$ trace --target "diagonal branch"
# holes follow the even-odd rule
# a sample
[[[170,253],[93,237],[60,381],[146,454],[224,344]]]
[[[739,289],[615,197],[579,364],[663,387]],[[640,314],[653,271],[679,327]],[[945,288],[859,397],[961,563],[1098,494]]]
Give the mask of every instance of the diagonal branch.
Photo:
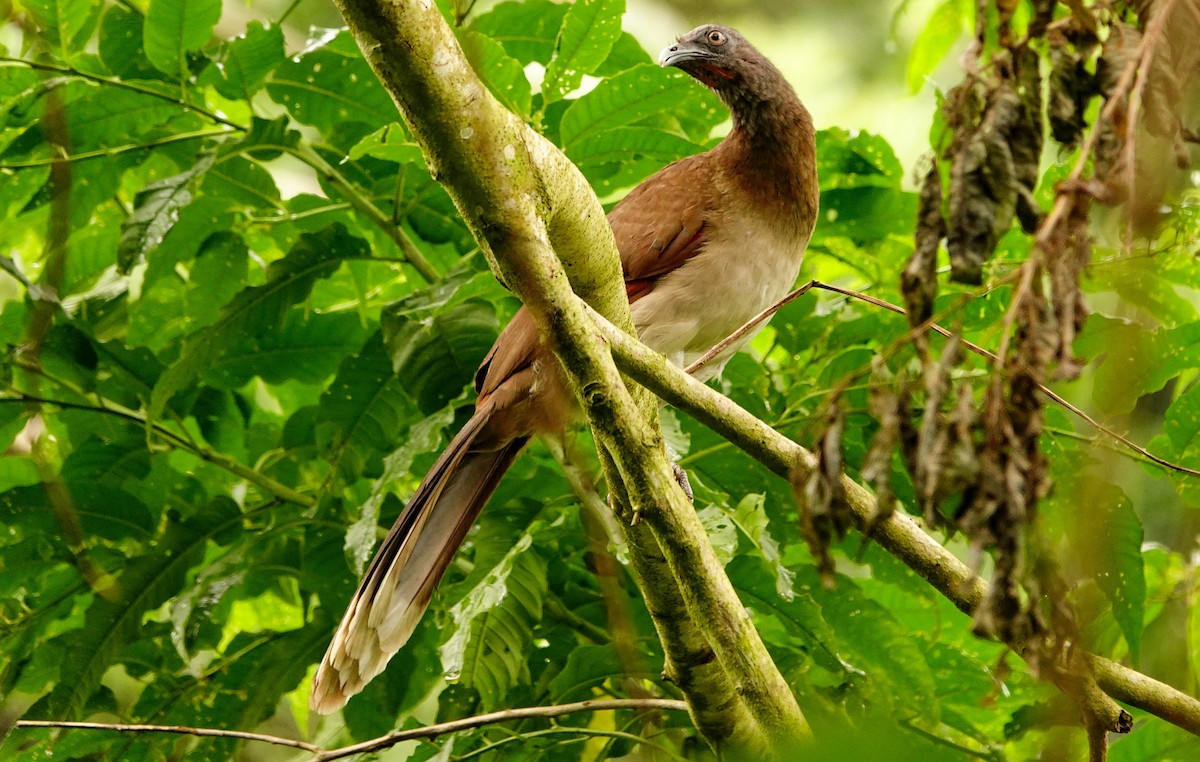
[[[813,289],[822,289],[865,302],[901,315],[907,314],[904,309],[887,301],[864,293],[815,280],[812,280],[793,291],[760,313],[720,342],[689,366],[686,370],[690,375],[719,355],[732,344],[784,307]],[[1157,455],[1107,426],[1042,383],[1037,383],[1038,388],[1049,399],[1078,417],[1097,430],[1154,463],[1168,469],[1194,476],[1200,476],[1200,470],[1179,464]],[[961,337],[936,323],[930,322],[913,329],[913,334],[931,330],[947,338],[956,338],[966,348],[989,361],[994,368],[1002,372],[1000,357],[994,352]]]
[[[670,404],[686,412],[786,480],[794,469],[806,474],[816,467],[816,455],[779,433],[723,395],[702,384],[641,343],[607,323],[603,317],[593,312],[592,317],[609,343],[617,362],[624,372]],[[866,488],[843,474],[842,482],[848,504],[861,528],[870,527],[872,539],[924,579],[963,612],[970,615],[986,595],[989,584],[921,528],[916,518],[898,511],[879,521],[877,500]],[[1200,700],[1107,658],[1079,651],[1099,687],[1108,696],[1141,709],[1200,736]]]

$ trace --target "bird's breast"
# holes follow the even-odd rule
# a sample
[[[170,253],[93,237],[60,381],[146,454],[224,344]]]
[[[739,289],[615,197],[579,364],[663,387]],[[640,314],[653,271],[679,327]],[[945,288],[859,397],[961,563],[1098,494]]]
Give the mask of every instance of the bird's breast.
[[[632,309],[635,324],[644,343],[681,365],[689,364],[763,310],[787,294],[797,278],[806,241],[789,232],[780,231],[760,220],[752,219],[727,223],[712,231],[702,250],[675,270],[659,279],[651,293],[634,303]],[[696,375],[703,380],[716,375],[732,355],[763,326],[765,322]]]

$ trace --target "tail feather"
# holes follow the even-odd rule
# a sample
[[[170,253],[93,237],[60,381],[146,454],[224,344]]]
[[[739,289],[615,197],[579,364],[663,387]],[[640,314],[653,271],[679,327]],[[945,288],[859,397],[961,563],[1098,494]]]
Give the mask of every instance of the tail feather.
[[[524,437],[491,451],[475,451],[471,447],[487,424],[490,414],[485,408],[472,417],[427,474],[379,548],[336,631],[315,678],[309,705],[320,714],[335,711],[383,670],[389,660],[411,636],[430,601],[435,588],[478,515],[526,441]]]

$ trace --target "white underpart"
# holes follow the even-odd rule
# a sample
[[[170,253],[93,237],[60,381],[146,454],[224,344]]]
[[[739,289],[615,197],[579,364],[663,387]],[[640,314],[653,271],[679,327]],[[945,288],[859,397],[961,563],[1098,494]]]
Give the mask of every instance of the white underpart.
[[[661,278],[650,293],[632,305],[632,316],[642,341],[680,366],[687,366],[763,310],[787,294],[797,279],[806,241],[774,231],[765,223],[757,225],[738,225],[735,229],[712,234],[702,251],[676,270]],[[765,321],[696,373],[696,377],[703,382],[716,376],[733,355],[765,325]]]

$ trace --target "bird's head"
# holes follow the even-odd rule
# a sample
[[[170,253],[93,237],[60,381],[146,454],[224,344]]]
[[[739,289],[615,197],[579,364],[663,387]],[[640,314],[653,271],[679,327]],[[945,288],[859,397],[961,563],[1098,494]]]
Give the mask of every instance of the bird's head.
[[[660,53],[659,62],[661,66],[679,68],[719,93],[741,85],[742,81],[764,60],[760,53],[734,29],[722,25],[706,24],[678,37],[676,43],[667,47]]]

